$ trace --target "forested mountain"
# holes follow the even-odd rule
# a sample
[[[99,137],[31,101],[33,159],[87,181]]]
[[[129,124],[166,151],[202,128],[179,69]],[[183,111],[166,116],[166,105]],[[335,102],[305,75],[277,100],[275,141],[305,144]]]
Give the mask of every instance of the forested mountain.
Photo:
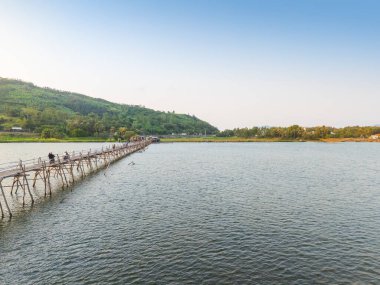
[[[35,132],[41,133],[46,137],[57,137],[70,136],[74,137],[91,136],[107,137],[116,132],[134,131],[141,134],[161,134],[182,133],[193,134],[204,133],[213,134],[219,132],[216,128],[194,116],[157,111],[140,106],[119,104],[75,93],[60,91],[49,88],[38,87],[31,83],[15,80],[0,78],[0,130],[8,130],[15,126]]]

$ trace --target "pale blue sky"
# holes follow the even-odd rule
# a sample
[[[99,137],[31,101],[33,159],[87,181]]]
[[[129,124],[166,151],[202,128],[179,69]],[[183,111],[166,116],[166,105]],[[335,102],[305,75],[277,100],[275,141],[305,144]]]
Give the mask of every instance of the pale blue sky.
[[[16,78],[59,89],[73,91],[115,102],[140,105],[159,110],[193,114],[211,123],[221,129],[259,125],[283,126],[293,124],[307,126],[324,124],[337,126],[379,124],[380,88],[380,0],[300,0],[222,1],[138,0],[134,1],[26,0],[0,0],[0,77]]]

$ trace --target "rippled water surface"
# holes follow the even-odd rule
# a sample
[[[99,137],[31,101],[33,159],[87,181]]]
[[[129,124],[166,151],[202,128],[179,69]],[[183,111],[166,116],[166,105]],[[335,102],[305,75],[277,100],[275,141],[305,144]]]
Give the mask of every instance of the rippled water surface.
[[[380,144],[362,143],[325,144],[321,143],[271,143],[187,144],[152,144],[146,152],[134,154],[91,176],[70,190],[61,191],[12,219],[0,221],[0,284],[250,284],[380,284]],[[71,145],[24,144],[29,153],[45,153],[50,148],[66,150]],[[0,160],[16,159],[20,144],[0,145]],[[14,158],[4,152],[10,148],[14,150]]]

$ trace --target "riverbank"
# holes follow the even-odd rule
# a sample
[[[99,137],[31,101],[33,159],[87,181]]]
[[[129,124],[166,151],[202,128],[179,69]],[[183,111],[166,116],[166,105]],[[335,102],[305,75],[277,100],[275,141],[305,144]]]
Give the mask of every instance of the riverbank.
[[[165,143],[184,142],[226,142],[224,143],[233,142],[324,142],[328,143],[349,142],[380,142],[380,139],[376,140],[363,138],[332,138],[315,140],[293,139],[269,138],[252,138],[230,137],[199,137],[187,138],[161,138],[161,142]]]
[[[162,138],[161,137],[160,142],[166,143],[177,142],[294,142],[299,142],[304,140],[295,140],[271,138],[252,138],[230,137],[184,137],[182,138]]]
[[[344,142],[380,142],[380,139],[376,139],[362,138],[327,138],[325,139],[320,139],[321,142],[333,143]]]
[[[366,138],[331,138],[315,140],[293,139],[269,138],[253,138],[231,137],[213,137],[191,137],[169,138],[162,138],[159,140],[163,143],[175,143],[206,142],[213,143],[248,142],[323,142],[328,143],[351,142],[380,142],[380,139],[375,140]],[[54,138],[40,138],[37,134],[29,135],[20,134],[16,134],[8,135],[0,134],[0,143],[31,142],[49,143],[78,142],[100,142],[111,141],[108,139],[96,137],[69,137],[60,139]]]

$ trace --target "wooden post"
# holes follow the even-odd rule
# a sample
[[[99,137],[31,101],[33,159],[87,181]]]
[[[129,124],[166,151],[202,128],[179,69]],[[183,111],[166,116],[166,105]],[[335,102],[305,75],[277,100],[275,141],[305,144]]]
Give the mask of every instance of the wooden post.
[[[31,193],[27,177],[26,175],[25,166],[24,164],[23,171],[23,184],[25,180],[27,188],[27,189],[31,199],[32,204],[34,204],[34,199]]]
[[[3,209],[1,202],[0,200],[0,202],[1,216],[3,218],[4,218],[4,214]]]
[[[4,179],[0,179],[0,187],[4,201],[7,209],[10,216],[11,217],[12,217],[12,213],[7,202],[4,191],[2,185],[2,180]]]
[[[81,153],[80,154],[80,158],[78,162],[78,165],[80,169],[82,174],[82,179],[85,175],[83,163],[83,157]]]
[[[91,160],[91,155],[89,151],[87,155],[88,164],[90,168],[90,172],[93,172],[93,166]]]
[[[49,193],[51,196],[52,192],[51,189],[50,174],[50,165],[47,169],[46,173],[47,175],[47,183],[49,187]]]
[[[17,176],[13,177],[13,181],[11,189],[11,195],[13,195],[13,189],[16,182],[16,177]]]
[[[20,180],[20,176],[18,173],[16,177],[17,178],[16,181],[16,187],[17,185],[15,192],[17,194],[19,187],[20,186],[23,190],[23,186],[21,184]]]
[[[67,171],[68,176],[70,174],[69,169],[68,169],[66,164],[65,163],[62,165],[62,169],[63,173],[66,183],[67,187],[69,187],[70,183],[70,179],[67,179],[65,171]]]
[[[45,198],[47,194],[46,189],[47,191],[47,184],[46,169],[46,165],[45,161],[43,162],[42,163],[42,170],[43,174],[44,188]]]
[[[35,187],[38,175],[41,177],[40,172],[40,170],[36,170],[35,173],[32,186],[34,189]]]
[[[72,183],[76,182],[75,181],[75,178],[73,170],[74,166],[74,163],[76,162],[70,161],[70,171],[72,178]]]
[[[62,183],[62,188],[66,187],[65,186],[65,184],[62,173],[61,172],[61,164],[58,154],[57,157],[58,162],[57,171],[57,176],[59,175],[61,177]]]

